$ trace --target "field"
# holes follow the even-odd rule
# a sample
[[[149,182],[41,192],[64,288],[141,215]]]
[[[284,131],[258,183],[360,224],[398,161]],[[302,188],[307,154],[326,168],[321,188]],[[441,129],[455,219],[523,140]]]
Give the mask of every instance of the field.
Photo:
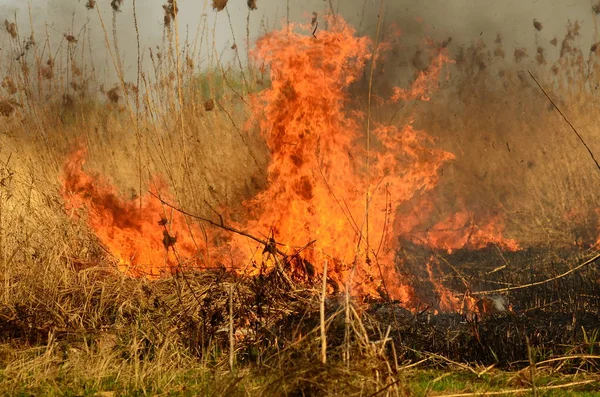
[[[599,192],[597,93],[600,73],[600,44],[581,44],[577,21],[532,53],[505,45],[500,34],[494,43],[459,43],[425,37],[415,46],[404,46],[398,28],[379,17],[373,36],[364,36],[330,8],[305,23],[267,29],[246,54],[234,42],[226,64],[210,42],[210,27],[199,31],[195,39],[179,37],[177,1],[165,2],[163,42],[147,51],[137,46],[137,71],[124,67],[117,32],[119,23],[139,23],[118,19],[119,9],[133,4],[112,0],[113,21],[105,20],[97,7],[109,7],[91,0],[81,4],[103,29],[100,40],[87,27],[66,26],[62,36],[30,30],[7,19],[2,28],[0,107],[0,394],[22,396],[210,395],[215,396],[347,396],[600,395],[600,345]],[[93,40],[103,42],[116,83],[108,83],[93,61]],[[227,12],[226,1],[212,1],[216,12]],[[534,21],[530,33],[536,36],[544,27]]]

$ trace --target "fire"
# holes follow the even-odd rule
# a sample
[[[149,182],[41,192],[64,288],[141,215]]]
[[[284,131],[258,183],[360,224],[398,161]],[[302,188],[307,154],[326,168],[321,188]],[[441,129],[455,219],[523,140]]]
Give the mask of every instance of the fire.
[[[359,111],[349,111],[350,99],[346,89],[361,77],[373,53],[373,44],[370,39],[356,36],[355,31],[340,18],[329,20],[330,29],[315,36],[292,33],[297,29],[311,31],[307,26],[294,26],[287,30],[270,33],[258,41],[254,57],[270,67],[271,87],[258,94],[253,101],[253,114],[272,153],[272,161],[268,169],[269,187],[245,204],[253,218],[246,226],[250,231],[266,233],[272,228],[277,241],[286,243],[285,251],[290,254],[312,241],[317,241],[302,252],[319,272],[327,259],[332,277],[341,286],[352,279],[351,289],[357,294],[379,296],[383,291],[391,297],[406,302],[413,298],[409,283],[395,270],[394,252],[396,209],[399,204],[411,199],[415,192],[432,189],[438,182],[440,166],[454,156],[434,147],[432,138],[409,123],[401,128],[389,125],[373,125],[370,152],[365,148],[365,115]],[[426,88],[434,85],[427,78],[436,81],[442,64],[449,60],[441,51],[434,60],[434,73],[420,75],[412,89],[397,91],[398,100],[403,95],[406,99],[426,98]]]
[[[452,160],[454,155],[435,147],[434,138],[414,127],[411,119],[402,127],[377,124],[353,106],[348,88],[364,76],[366,64],[386,46],[374,49],[371,39],[359,36],[340,16],[328,20],[328,30],[320,30],[314,36],[312,26],[294,26],[270,33],[259,39],[253,54],[254,59],[268,67],[271,86],[253,97],[251,103],[252,116],[248,126],[258,125],[271,153],[267,188],[244,204],[244,221],[234,226],[256,236],[271,236],[278,250],[290,256],[302,251],[302,258],[319,274],[327,260],[332,288],[349,288],[352,294],[360,296],[386,297],[399,300],[407,307],[415,306],[414,293],[408,278],[399,271],[395,251],[399,236],[416,236],[425,244],[450,251],[463,247],[478,248],[493,242],[506,249],[517,249],[515,241],[502,239],[502,223],[500,218],[491,220],[485,227],[475,227],[470,212],[458,212],[420,236],[414,230],[421,220],[399,215],[398,206],[437,186],[441,166]],[[116,190],[98,176],[91,176],[83,171],[85,150],[77,150],[64,166],[63,194],[71,207],[85,206],[89,209],[88,222],[100,240],[119,261],[123,270],[135,276],[146,275],[154,277],[177,270],[180,266],[203,267],[210,260],[195,243],[193,236],[201,233],[179,213],[167,210],[153,194],[137,200],[124,200],[118,196]],[[391,100],[428,100],[443,68],[450,61],[443,48],[434,53],[429,70],[420,73],[408,89],[396,88]],[[266,259],[265,250],[249,249],[247,238],[233,234],[225,247],[233,261],[229,267],[247,275],[274,264]],[[448,307],[458,304],[450,292],[436,284]],[[165,190],[165,185],[155,181],[153,191]],[[260,264],[248,272],[247,263]],[[430,264],[424,264],[431,275]]]
[[[440,311],[444,312],[455,311],[461,311],[464,305],[460,297],[452,291],[447,288],[441,283],[437,280],[434,274],[433,268],[433,264],[437,264],[436,260],[432,257],[426,264],[426,268],[430,281],[433,286],[435,291],[439,298],[439,302],[438,306]]]
[[[171,273],[182,267],[197,267],[202,263],[199,256],[200,251],[192,237],[201,235],[196,226],[189,225],[184,216],[178,212],[166,210],[159,199],[149,193],[140,199],[126,200],[120,197],[115,188],[99,176],[89,174],[83,171],[86,153],[86,149],[80,148],[72,153],[64,165],[63,186],[62,193],[66,201],[67,209],[75,209],[85,206],[88,210],[87,221],[100,241],[119,262],[119,268],[126,273],[135,276],[146,276],[152,278]],[[164,183],[156,179],[153,190],[157,193],[164,188]]]
[[[508,239],[503,237],[504,231],[504,224],[502,219],[498,216],[493,217],[481,225],[477,225],[473,220],[474,216],[473,212],[463,211],[451,215],[447,219],[436,224],[430,230],[426,232],[422,239],[428,246],[444,250],[450,253],[458,249],[462,249],[466,248],[471,250],[480,249],[492,244],[506,251],[516,251],[520,249],[519,244],[513,239]]]

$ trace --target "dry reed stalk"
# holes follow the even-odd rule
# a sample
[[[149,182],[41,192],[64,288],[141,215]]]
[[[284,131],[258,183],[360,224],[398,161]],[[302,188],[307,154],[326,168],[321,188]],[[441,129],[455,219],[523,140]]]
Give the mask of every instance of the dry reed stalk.
[[[172,18],[173,18],[175,31],[175,59],[176,65],[177,87],[177,94],[179,107],[178,111],[180,126],[180,131],[182,147],[182,151],[184,171],[184,176],[191,171],[189,163],[187,148],[187,141],[185,137],[186,131],[184,120],[183,95],[182,90],[182,80],[180,52],[179,24],[177,0],[173,0],[172,4],[174,10]]]
[[[384,0],[380,0],[379,10],[378,15],[376,33],[369,75],[367,105],[366,128],[366,137],[367,141],[366,146],[366,180],[367,178],[365,197],[365,232],[366,245],[365,254],[367,264],[370,264],[369,253],[370,248],[369,233],[369,216],[371,193],[370,169],[371,143],[372,102],[374,74],[380,37],[381,28],[383,17],[383,10]]]
[[[234,364],[235,342],[234,336],[233,313],[233,284],[230,284],[229,291],[229,367],[232,372],[234,369]]]
[[[122,90],[125,96],[125,100],[127,108],[129,111],[129,115],[132,122],[135,123],[136,117],[135,119],[134,113],[129,100],[129,95],[123,72],[117,57],[111,45],[108,37],[108,33],[99,8],[97,4],[95,8],[96,9],[99,20],[104,34],[105,46],[109,52],[112,62],[120,82]],[[116,50],[118,53],[118,48]]]
[[[327,269],[328,263],[326,259],[324,263],[323,274],[323,278],[321,295],[320,300],[320,320],[321,342],[321,362],[326,365],[327,359],[327,340],[325,320],[325,305],[327,290]]]
[[[529,364],[529,370],[531,383],[531,387],[532,393],[534,397],[538,397],[538,390],[536,386],[536,366],[534,358],[533,350],[528,336],[526,334],[526,342]]]
[[[344,343],[343,360],[348,368],[350,361],[350,310],[349,308],[350,304],[349,283],[346,283],[345,287],[344,300]]]
[[[506,292],[528,288],[535,286],[546,284],[553,281],[563,278],[570,274],[575,272],[580,269],[593,263],[594,263],[600,259],[600,254],[598,254],[588,260],[583,262],[575,267],[553,277],[538,281],[520,285],[490,290],[474,292],[473,295],[486,295],[498,293]]]

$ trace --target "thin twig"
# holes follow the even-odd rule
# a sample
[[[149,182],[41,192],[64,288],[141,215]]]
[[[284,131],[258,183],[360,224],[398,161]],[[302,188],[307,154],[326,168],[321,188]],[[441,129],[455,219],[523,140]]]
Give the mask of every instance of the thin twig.
[[[565,115],[557,105],[548,94],[531,72],[532,71],[527,71],[540,89],[570,127],[576,135],[588,152],[590,156],[594,162],[598,170],[600,171],[600,165],[593,153],[582,137],[575,128]]]
[[[475,292],[474,295],[485,295],[516,290],[527,288],[534,286],[542,285],[556,280],[564,277],[600,259],[600,254],[595,255],[595,256],[581,264],[557,276],[544,280],[521,285],[491,290]]]
[[[572,355],[560,357],[557,357],[538,362],[537,364],[539,365],[560,361],[565,361],[573,359],[600,359],[600,355],[594,355],[582,354],[580,355]]]
[[[217,223],[210,219],[190,213],[166,201],[159,196],[149,190],[148,193],[157,199],[163,204],[182,214],[201,221],[207,223],[211,225],[251,239],[266,246],[269,244],[267,240],[260,239],[248,233],[227,225],[223,223]],[[275,247],[275,251],[279,254],[285,257],[288,255]]]

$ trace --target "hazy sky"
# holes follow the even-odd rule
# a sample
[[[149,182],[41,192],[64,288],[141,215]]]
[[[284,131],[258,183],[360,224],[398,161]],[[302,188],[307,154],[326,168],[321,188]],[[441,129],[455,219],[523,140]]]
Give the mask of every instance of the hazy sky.
[[[533,48],[536,37],[532,24],[535,18],[545,26],[537,35],[538,40],[547,42],[555,36],[563,37],[568,20],[579,20],[582,24],[580,43],[585,47],[595,42],[595,23],[591,10],[590,0],[423,0],[385,0],[385,21],[396,21],[405,34],[405,40],[420,40],[428,35],[439,40],[452,35],[454,43],[471,43],[479,38],[492,41],[499,32],[508,46]],[[94,57],[100,60],[106,58],[104,35],[96,10],[86,10],[85,0],[0,0],[0,22],[17,18],[21,35],[29,31],[29,6],[38,43],[47,31],[56,47],[65,32],[77,35],[83,26],[88,26],[94,36],[92,43]],[[179,0],[179,27],[182,40],[189,37],[192,42],[199,28],[211,31],[215,28],[214,46],[206,47],[205,53],[219,53],[226,62],[233,57],[232,45],[235,37],[241,53],[245,54],[246,22],[249,13],[245,0],[229,0],[228,11],[214,12],[210,0]],[[332,5],[346,18],[363,31],[368,32],[374,29],[380,0],[289,0],[289,12],[292,20],[308,22],[313,11],[321,12]],[[167,0],[136,0],[142,50],[147,53],[147,47],[161,45],[163,34],[163,5]],[[136,56],[136,37],[132,16],[133,0],[123,0],[122,11],[117,16],[119,48],[128,74],[135,74]],[[250,35],[253,40],[265,29],[280,25],[287,13],[287,0],[257,0],[258,10],[250,12]],[[112,12],[109,0],[96,0],[111,41],[112,41]],[[5,54],[9,38],[3,27],[0,33],[0,47]],[[423,18],[423,23],[417,23],[417,18]]]

